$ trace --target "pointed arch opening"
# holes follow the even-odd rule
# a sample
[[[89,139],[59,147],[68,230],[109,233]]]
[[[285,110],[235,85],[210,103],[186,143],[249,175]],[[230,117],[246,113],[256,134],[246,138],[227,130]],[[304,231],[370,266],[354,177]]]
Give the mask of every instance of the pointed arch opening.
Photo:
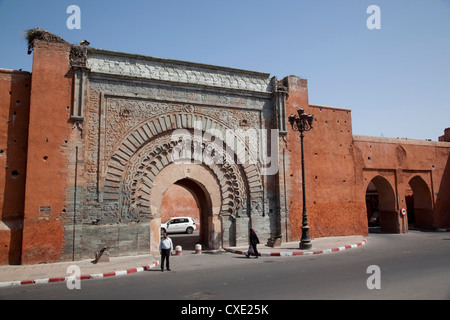
[[[151,190],[151,207],[153,213],[153,217],[150,230],[153,242],[151,244],[152,249],[156,251],[156,245],[159,245],[159,239],[161,224],[161,210],[164,196],[170,188],[174,185],[180,186],[186,190],[192,195],[199,210],[199,216],[200,224],[198,242],[202,244],[204,248],[211,249],[217,249],[221,247],[222,243],[222,227],[220,214],[221,208],[221,193],[220,186],[216,178],[212,172],[201,165],[191,164],[170,164],[161,170],[154,180],[153,187]]]
[[[430,189],[425,181],[419,176],[414,176],[409,182],[405,195],[405,200],[407,207],[407,212],[408,222],[411,227],[419,229],[434,229],[435,225],[432,200],[431,193]]]
[[[366,203],[369,232],[376,232],[399,233],[401,229],[399,224],[398,213],[395,208],[395,195],[394,190],[388,180],[381,176],[376,176],[371,180],[366,189]]]
[[[203,204],[205,201],[205,195],[198,195],[189,188],[177,182],[170,186],[164,195],[161,205],[161,215],[162,227],[161,231],[163,232],[163,226],[168,227],[174,242],[182,246],[183,250],[194,250],[197,243],[204,244],[200,237],[200,227],[204,225],[204,221],[201,221],[205,213]],[[170,221],[173,220],[178,223],[166,225]],[[173,226],[174,230],[170,230]]]

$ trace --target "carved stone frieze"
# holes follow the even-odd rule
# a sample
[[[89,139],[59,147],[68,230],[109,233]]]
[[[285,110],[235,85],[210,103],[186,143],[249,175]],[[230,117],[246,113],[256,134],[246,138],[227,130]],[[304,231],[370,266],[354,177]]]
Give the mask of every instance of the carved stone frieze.
[[[224,90],[218,91],[214,88],[201,90],[193,87],[180,87],[166,83],[161,83],[150,81],[143,81],[133,78],[127,78],[122,81],[114,81],[106,75],[93,73],[89,72],[90,81],[88,86],[91,90],[104,93],[105,95],[126,97],[136,99],[149,100],[161,102],[168,102],[199,105],[210,107],[224,107],[232,109],[239,109],[256,110],[261,111],[265,108],[270,108],[271,104],[271,94],[267,94],[261,95],[254,92],[247,92],[237,91],[229,92]]]
[[[234,130],[238,135],[245,136],[247,130],[254,129],[252,133],[256,132],[260,125],[260,115],[258,111],[246,111],[178,103],[161,102],[123,97],[108,96],[106,99],[105,132],[106,138],[106,152],[105,157],[108,158],[125,136],[135,127],[140,124],[143,120],[165,115],[166,117],[172,114],[180,114],[180,121],[173,124],[172,128],[185,128],[186,124],[183,125],[183,121],[189,121],[192,123],[203,123],[208,120],[215,119],[214,121],[220,122],[222,126],[230,130]],[[254,134],[246,136],[248,144],[254,145],[258,144],[258,136]],[[240,123],[246,121],[245,131],[241,128]],[[176,127],[179,122],[180,126]]]
[[[83,46],[79,46],[73,45],[71,46],[70,57],[70,65],[73,67],[86,67],[87,57],[87,47]]]
[[[92,49],[89,53],[87,65],[91,70],[91,72],[96,73],[155,80],[160,81],[167,81],[185,84],[225,88],[235,90],[249,91],[265,93],[269,93],[273,91],[271,79],[269,74],[243,70],[212,66],[201,64],[133,55],[122,54],[118,55],[104,50]]]

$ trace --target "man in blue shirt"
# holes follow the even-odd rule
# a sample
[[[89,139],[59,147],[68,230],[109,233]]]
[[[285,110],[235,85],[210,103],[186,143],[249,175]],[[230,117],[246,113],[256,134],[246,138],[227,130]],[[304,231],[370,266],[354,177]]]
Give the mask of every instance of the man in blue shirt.
[[[169,258],[173,249],[173,244],[171,238],[167,237],[169,236],[165,232],[163,238],[161,238],[160,246],[161,260],[161,271],[164,271],[164,267],[165,259],[167,262],[167,271],[171,271],[170,266]]]

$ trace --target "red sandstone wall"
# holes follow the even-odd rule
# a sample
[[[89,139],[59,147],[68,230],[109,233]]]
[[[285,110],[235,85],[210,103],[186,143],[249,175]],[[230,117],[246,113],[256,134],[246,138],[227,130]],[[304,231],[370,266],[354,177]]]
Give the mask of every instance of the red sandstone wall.
[[[311,238],[318,237],[359,234],[363,235],[367,234],[367,226],[364,222],[365,212],[365,200],[355,197],[355,186],[356,180],[353,155],[351,114],[351,110],[309,105],[306,80],[291,76],[288,79],[289,95],[286,106],[286,115],[296,114],[298,107],[302,107],[306,112],[315,115],[314,128],[310,131],[305,133],[304,143],[305,155],[305,165],[306,201]],[[293,132],[289,126],[287,138],[287,152],[290,156],[287,184],[287,188],[289,196],[291,240],[297,240],[301,238],[302,215],[301,154],[299,132]]]
[[[291,76],[287,78],[289,93],[286,103],[286,115],[296,114],[298,106],[315,116],[314,127],[311,131],[305,133],[305,139],[306,200],[311,239],[317,237],[358,234],[366,235],[368,231],[365,197],[367,186],[376,177],[384,177],[378,181],[379,187],[390,186],[381,192],[385,194],[382,224],[382,230],[389,232],[407,232],[408,220],[400,215],[401,208],[406,208],[406,194],[410,183],[415,193],[415,211],[416,227],[425,229],[448,228],[450,223],[450,195],[449,162],[450,144],[445,142],[414,141],[371,137],[354,137],[352,133],[351,114],[350,110],[329,107],[309,105],[306,80]],[[301,156],[299,132],[293,132],[289,125],[286,151],[289,159],[287,169],[287,186],[290,228],[289,239],[294,240],[301,239],[302,213]]]
[[[289,225],[288,238],[291,240],[299,240],[301,237],[302,215],[302,199],[301,194],[302,190],[301,171],[301,152],[299,135],[291,129],[288,123],[288,133],[286,136],[287,145],[286,146],[286,154],[287,158],[286,171],[287,172],[286,179],[287,206],[289,211]],[[287,80],[289,96],[286,102],[286,115],[297,114],[297,109],[300,107],[309,112],[307,80],[291,76]],[[309,142],[306,138],[305,145],[305,152],[308,153]],[[310,195],[310,192],[307,192],[307,199]],[[309,203],[307,202],[309,208]]]
[[[65,152],[68,142],[71,124],[69,122],[72,93],[72,82],[69,73],[69,63],[70,45],[63,44],[35,41],[34,45],[32,82],[28,150],[27,176],[23,238],[22,264],[27,264],[57,261],[64,245],[63,227],[66,188],[69,184],[67,172],[68,161]]]
[[[305,134],[304,142],[305,154],[305,165],[306,201],[311,238],[330,236],[361,234],[367,234],[367,226],[364,222],[365,212],[364,198],[359,201],[355,196],[355,174],[352,145],[352,127],[350,110],[308,105],[308,92],[305,80],[291,76],[288,79],[289,87],[289,97],[286,102],[286,115],[296,114],[298,107],[302,107],[306,112],[315,115],[314,128]],[[287,189],[289,196],[288,204],[290,208],[290,240],[297,240],[301,238],[302,215],[301,154],[299,133],[289,128],[287,138],[287,151],[290,157],[287,184]]]
[[[176,185],[172,185],[166,192],[163,198],[161,206],[161,221],[163,222],[169,219],[169,218],[182,216],[187,217],[192,217],[196,223],[200,223],[200,211],[194,198],[191,193],[184,188],[180,186]]]
[[[449,206],[449,193],[448,165],[450,150],[450,144],[445,142],[434,142],[415,140],[410,140],[355,136],[354,146],[355,146],[357,169],[362,171],[363,180],[357,187],[362,195],[372,179],[378,176],[384,177],[389,183],[395,198],[392,202],[392,207],[396,212],[391,215],[389,222],[385,227],[385,231],[394,232],[407,232],[408,221],[403,222],[403,218],[400,214],[400,210],[407,207],[405,198],[410,184],[414,193],[416,208],[415,212],[416,227],[427,229],[443,228],[448,226]]]
[[[9,264],[20,264],[21,259],[22,226],[24,207],[24,200],[28,125],[29,117],[29,104],[31,84],[31,75],[27,72],[16,71],[0,69],[0,192],[0,265]]]
[[[439,137],[438,140],[441,141],[446,142],[450,142],[450,128],[446,128],[444,131],[444,135]]]
[[[366,213],[365,198],[359,198],[356,193],[357,176],[358,174],[355,170],[351,116],[351,111],[347,109],[332,108],[321,106],[311,106],[311,111],[316,117],[315,127],[311,133],[311,144],[309,156],[310,161],[313,165],[310,172],[309,183],[311,187],[312,201],[312,215],[311,228],[315,229],[315,236],[362,235],[366,235],[368,231],[365,221]]]
[[[441,179],[436,185],[438,186],[436,198],[436,207],[435,211],[436,217],[436,222],[437,228],[450,229],[450,154],[447,158],[447,162]]]

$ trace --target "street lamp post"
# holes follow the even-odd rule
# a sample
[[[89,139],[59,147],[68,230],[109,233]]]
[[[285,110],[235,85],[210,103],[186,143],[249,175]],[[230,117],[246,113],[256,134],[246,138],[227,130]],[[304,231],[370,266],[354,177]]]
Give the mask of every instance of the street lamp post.
[[[306,114],[302,108],[299,108],[297,111],[298,115],[292,115],[288,117],[289,122],[291,125],[293,130],[300,132],[301,144],[301,150],[302,172],[302,182],[303,202],[302,225],[302,236],[300,244],[300,249],[307,250],[305,249],[310,249],[312,245],[309,236],[309,228],[307,218],[306,202],[305,183],[305,177],[304,154],[304,149],[303,144],[304,132],[312,130],[314,117],[313,115]]]

